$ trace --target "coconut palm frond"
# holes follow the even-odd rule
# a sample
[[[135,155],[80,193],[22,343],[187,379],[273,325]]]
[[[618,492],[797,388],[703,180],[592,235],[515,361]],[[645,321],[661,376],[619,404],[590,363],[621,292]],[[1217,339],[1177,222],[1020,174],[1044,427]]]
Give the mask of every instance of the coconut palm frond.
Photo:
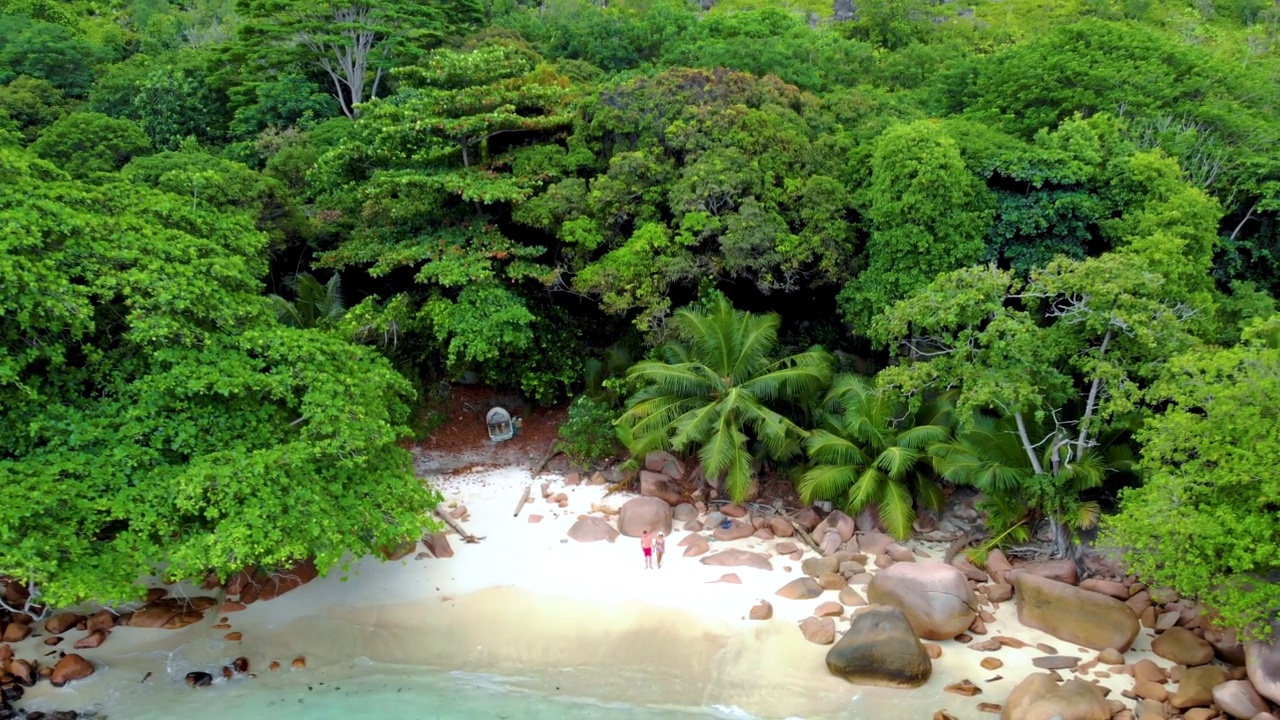
[[[945,441],[950,435],[950,429],[944,425],[919,425],[903,431],[898,434],[896,443],[901,446],[913,449],[925,449],[932,445]]]
[[[863,470],[849,490],[847,504],[851,514],[855,514],[874,502],[880,499],[890,481],[881,470],[873,465]]]
[[[779,317],[773,314],[762,316],[751,316],[737,326],[736,358],[728,369],[727,375],[739,383],[756,377],[762,372],[767,373],[766,368],[770,365],[769,357],[776,348],[777,342],[777,331],[780,325]]]
[[[846,465],[817,465],[804,473],[798,485],[798,491],[801,499],[806,505],[817,500],[830,499],[846,495],[856,480],[855,470],[851,467]]]
[[[1096,501],[1086,501],[1081,503],[1075,514],[1073,520],[1073,524],[1076,529],[1083,530],[1091,529],[1097,526],[1101,516],[1101,507]]]
[[[922,456],[920,452],[906,447],[892,446],[884,449],[875,459],[875,465],[885,472],[890,479],[899,482],[905,478]]]
[[[707,438],[699,451],[699,456],[706,475],[713,477],[719,477],[729,470],[735,461],[737,453],[745,453],[746,436],[739,431],[728,415],[721,414],[716,428]]]
[[[805,449],[811,459],[817,463],[833,465],[845,465],[855,468],[865,467],[871,460],[861,447],[845,438],[825,430],[816,430],[811,432],[809,436],[805,441]]]
[[[1060,474],[1070,487],[1079,492],[1100,487],[1104,482],[1107,469],[1101,454],[1088,449],[1080,459],[1065,466]]]
[[[915,497],[920,505],[933,510],[940,510],[945,502],[945,496],[941,487],[932,480],[923,475],[918,475],[915,484]]]
[[[685,448],[692,444],[699,444],[709,437],[716,427],[723,409],[723,403],[696,405],[683,414],[667,423],[670,433],[672,446],[678,448]]]
[[[905,486],[899,483],[889,482],[879,502],[879,516],[889,534],[900,540],[910,537],[915,517],[912,496]]]
[[[731,499],[736,502],[744,501],[753,482],[751,470],[751,458],[740,444],[725,475],[724,486]]]

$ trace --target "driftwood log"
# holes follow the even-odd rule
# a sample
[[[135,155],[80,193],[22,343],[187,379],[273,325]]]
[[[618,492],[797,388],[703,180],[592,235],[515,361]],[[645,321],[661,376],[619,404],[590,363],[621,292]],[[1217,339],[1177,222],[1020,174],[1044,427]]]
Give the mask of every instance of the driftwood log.
[[[560,444],[558,440],[554,440],[549,447],[547,452],[541,459],[531,467],[530,473],[532,477],[537,477],[542,471],[550,460],[561,452]]]
[[[437,506],[435,513],[439,517],[467,543],[474,544],[485,538],[483,536],[477,537],[468,532],[441,507]]]
[[[522,509],[529,499],[531,492],[531,486],[526,486],[515,508],[513,515],[513,517],[518,517]]]

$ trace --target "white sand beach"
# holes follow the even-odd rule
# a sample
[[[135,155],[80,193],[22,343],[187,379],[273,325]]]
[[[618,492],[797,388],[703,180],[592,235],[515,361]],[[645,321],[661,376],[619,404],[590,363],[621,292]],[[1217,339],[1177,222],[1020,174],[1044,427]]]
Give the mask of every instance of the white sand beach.
[[[773,570],[713,567],[682,555],[682,530],[673,531],[661,570],[645,570],[638,540],[620,536],[616,542],[579,543],[565,535],[575,520],[601,503],[617,508],[631,496],[608,495],[602,486],[565,487],[558,477],[543,475],[535,482],[523,468],[506,468],[435,479],[448,503],[464,503],[470,513],[464,527],[483,540],[471,545],[450,534],[454,557],[385,561],[367,557],[277,598],[234,613],[209,613],[203,622],[178,630],[116,629],[103,647],[79,652],[99,667],[95,675],[57,690],[44,683],[28,692],[28,707],[44,709],[100,707],[108,715],[127,696],[146,695],[153,704],[199,702],[211,711],[245,693],[248,684],[292,693],[302,685],[351,682],[370,667],[394,667],[411,676],[415,668],[520,678],[529,691],[652,707],[719,708],[765,718],[928,718],[943,708],[961,720],[995,717],[978,709],[979,702],[1003,703],[1012,687],[1034,669],[1030,660],[1045,653],[1032,647],[985,653],[945,640],[929,683],[913,691],[855,686],[829,674],[823,662],[828,648],[805,641],[796,624],[837,593],[807,601],[775,597],[775,590],[800,575],[800,562],[774,553],[776,541],[751,538],[725,543],[711,541],[713,551],[733,547],[770,554]],[[1089,661],[1098,655],[1019,624],[1012,601],[995,608],[988,635],[1008,635]],[[256,679],[217,680],[210,688],[190,689],[182,682],[186,671],[214,671],[239,655],[250,659]],[[1099,666],[1081,676],[1119,691],[1132,686],[1132,678]],[[1147,658],[1169,665],[1149,651],[1152,633],[1144,629],[1125,661]],[[542,500],[539,485],[547,480],[570,500],[564,509]],[[971,698],[943,692],[945,686],[967,678],[983,690]],[[945,547],[909,542],[922,562],[939,562]],[[773,603],[773,619],[747,621],[748,610],[762,598]],[[19,656],[38,656],[49,650],[33,638],[14,648]],[[524,487],[533,485],[532,501],[514,518],[512,512]],[[222,617],[243,640],[225,641],[226,628],[212,628]],[[998,657],[1004,665],[993,672],[978,665],[985,658]],[[289,668],[295,657],[306,658],[306,669]],[[272,660],[282,663],[280,672],[265,670]],[[741,582],[717,582],[730,572]]]

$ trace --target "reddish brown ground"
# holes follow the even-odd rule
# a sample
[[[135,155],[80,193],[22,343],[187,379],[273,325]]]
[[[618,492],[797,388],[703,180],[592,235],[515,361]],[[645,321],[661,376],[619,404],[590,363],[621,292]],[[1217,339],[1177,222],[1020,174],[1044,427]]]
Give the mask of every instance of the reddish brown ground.
[[[517,396],[498,392],[490,388],[478,386],[452,386],[446,397],[434,399],[423,412],[440,412],[445,421],[425,439],[413,445],[418,475],[450,473],[464,471],[476,466],[531,465],[541,461],[557,437],[558,427],[566,418],[566,405],[544,408],[530,405]],[[507,441],[495,443],[489,439],[485,416],[494,405],[503,407],[521,420],[521,426],[515,437]],[[557,458],[547,469],[560,470],[563,458]]]

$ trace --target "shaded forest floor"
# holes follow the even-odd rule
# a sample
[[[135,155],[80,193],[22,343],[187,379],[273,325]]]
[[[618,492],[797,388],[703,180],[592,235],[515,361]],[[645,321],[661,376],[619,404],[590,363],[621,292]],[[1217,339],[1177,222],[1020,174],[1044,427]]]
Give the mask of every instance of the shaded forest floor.
[[[424,439],[413,442],[411,448],[415,458],[415,472],[419,477],[465,472],[477,467],[516,465],[530,466],[542,460],[558,437],[558,428],[567,418],[567,403],[548,408],[532,406],[516,395],[503,393],[481,386],[452,386],[446,395],[433,397],[420,412],[420,423],[438,424]],[[495,443],[489,439],[485,416],[490,409],[499,405],[521,420],[521,427],[513,439]],[[548,462],[546,471],[561,472],[569,469],[568,460],[561,455]]]

